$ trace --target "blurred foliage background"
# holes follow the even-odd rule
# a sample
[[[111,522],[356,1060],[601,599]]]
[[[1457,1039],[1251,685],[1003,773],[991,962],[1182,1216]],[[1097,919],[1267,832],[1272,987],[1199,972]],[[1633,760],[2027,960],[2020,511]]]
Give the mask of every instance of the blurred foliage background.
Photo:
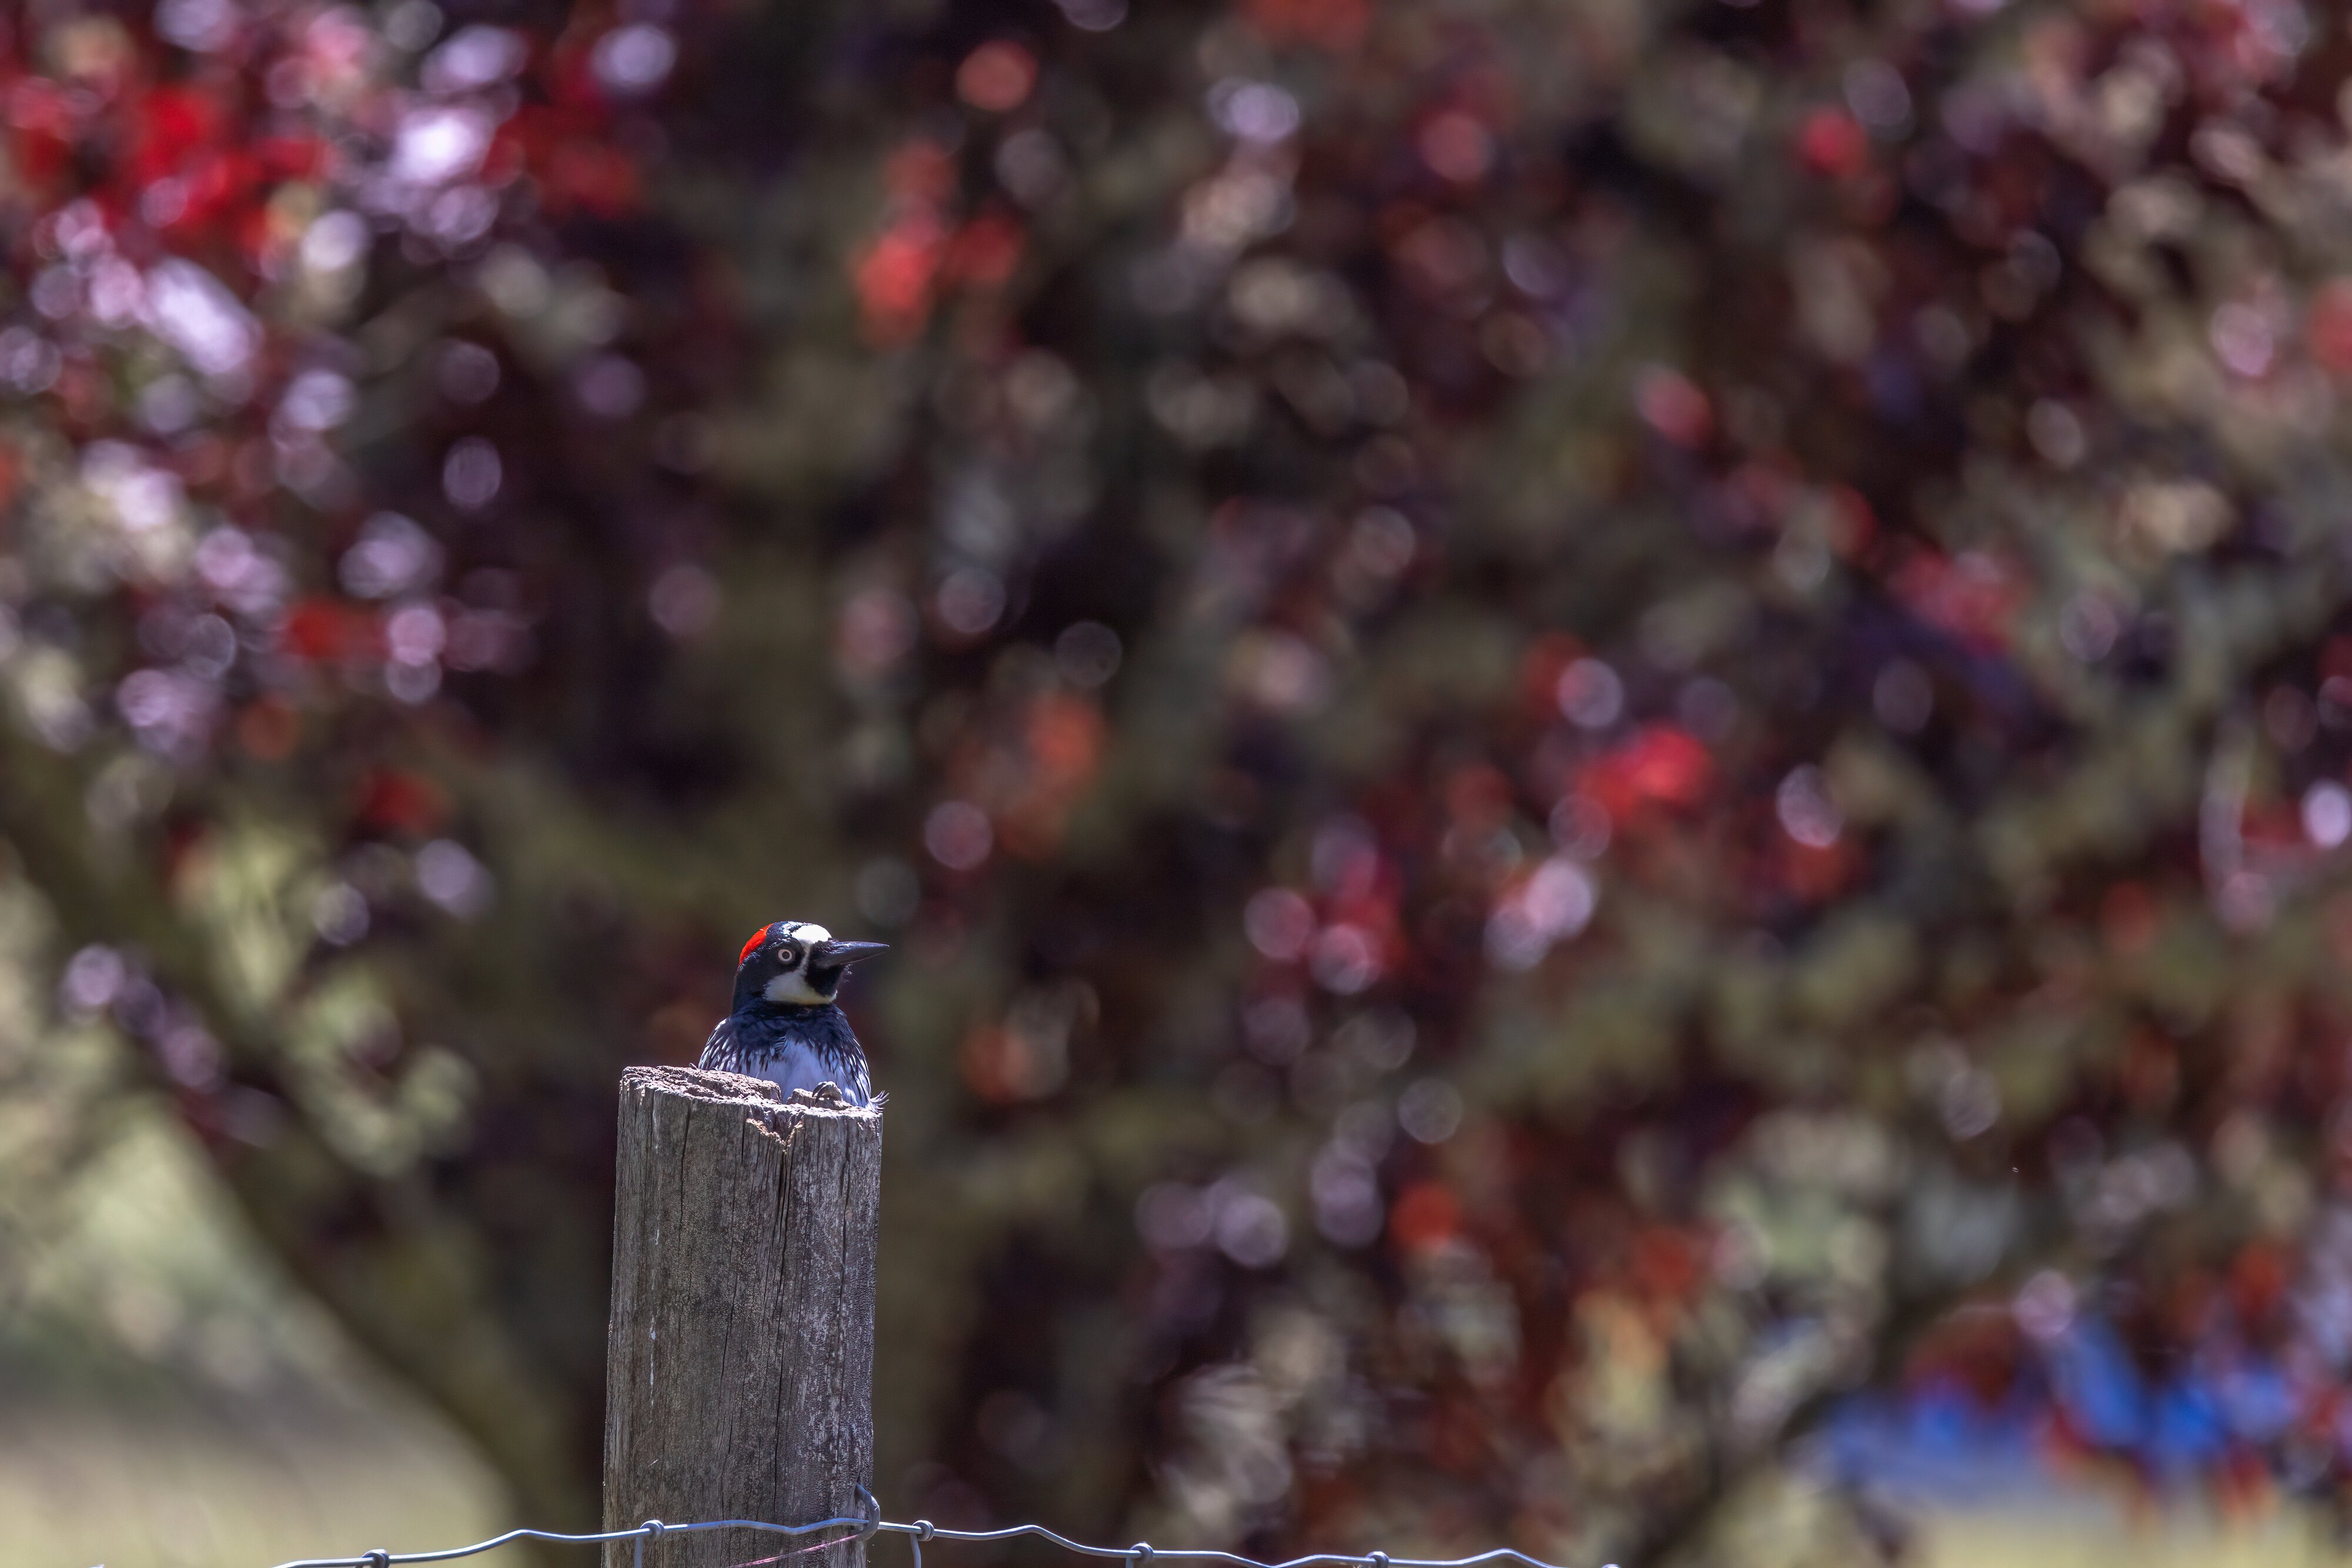
[[[1860,1562],[1941,1552],[1904,1502],[1958,1473],[2049,1477],[2252,1517],[2333,1518],[2352,1466],[2352,538],[2343,516],[2352,348],[2352,35],[2336,8],[2283,0],[1491,0],[803,4],[583,0],[19,0],[0,23],[0,1184],[8,1397],[36,1431],[97,1409],[271,1410],[296,1468],[341,1454],[464,1524],[593,1519],[616,1070],[696,1053],[745,929],[786,915],[896,944],[850,998],[890,1099],[877,1487],[894,1514],[1254,1547],[1522,1548],[1557,1562]],[[431,1458],[433,1420],[461,1431],[505,1490]]]

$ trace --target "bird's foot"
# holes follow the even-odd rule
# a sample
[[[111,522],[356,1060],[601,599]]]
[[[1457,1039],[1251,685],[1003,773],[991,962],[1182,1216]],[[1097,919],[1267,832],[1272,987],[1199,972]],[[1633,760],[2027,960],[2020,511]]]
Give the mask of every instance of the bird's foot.
[[[836,1083],[829,1080],[822,1082],[813,1089],[805,1088],[794,1089],[791,1099],[794,1103],[832,1109],[843,1108],[849,1104],[849,1101]]]

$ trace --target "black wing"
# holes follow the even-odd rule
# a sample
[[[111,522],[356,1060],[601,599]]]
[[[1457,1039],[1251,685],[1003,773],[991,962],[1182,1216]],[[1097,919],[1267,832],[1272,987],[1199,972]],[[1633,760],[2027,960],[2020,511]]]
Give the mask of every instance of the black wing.
[[[731,1014],[720,1019],[709,1035],[696,1065],[703,1071],[743,1071],[741,1046],[738,1037],[736,1019]]]

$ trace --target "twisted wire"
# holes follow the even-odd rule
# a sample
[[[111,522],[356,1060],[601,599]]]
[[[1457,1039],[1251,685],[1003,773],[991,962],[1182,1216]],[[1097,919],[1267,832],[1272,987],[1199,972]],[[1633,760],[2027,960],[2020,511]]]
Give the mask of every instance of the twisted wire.
[[[1221,1550],[1160,1548],[1143,1541],[1123,1549],[1076,1542],[1041,1524],[1024,1523],[982,1531],[951,1529],[923,1520],[903,1522],[882,1519],[878,1503],[860,1489],[869,1510],[863,1516],[833,1518],[795,1525],[738,1519],[677,1523],[652,1520],[629,1529],[579,1534],[519,1529],[468,1545],[425,1552],[398,1553],[376,1548],[352,1556],[297,1559],[276,1568],[393,1568],[401,1564],[439,1563],[473,1556],[518,1541],[530,1540],[563,1544],[594,1544],[631,1540],[637,1568],[644,1568],[646,1542],[673,1533],[740,1529],[795,1538],[834,1529],[848,1532],[837,1538],[735,1566],[756,1568],[785,1558],[886,1533],[907,1537],[914,1568],[922,1568],[922,1545],[934,1541],[987,1542],[1034,1535],[1077,1556],[1144,1564],[1164,1563],[1219,1563],[1242,1568],[1472,1568],[1507,1561],[1529,1568],[1557,1567],[1513,1549],[1498,1548],[1465,1557],[1441,1559],[1395,1557],[1380,1551],[1365,1553],[1318,1552],[1271,1563]]]

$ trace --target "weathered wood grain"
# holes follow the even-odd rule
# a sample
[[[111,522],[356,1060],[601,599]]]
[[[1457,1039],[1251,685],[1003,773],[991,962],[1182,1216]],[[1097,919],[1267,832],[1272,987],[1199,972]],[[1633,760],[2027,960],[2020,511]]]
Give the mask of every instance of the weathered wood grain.
[[[765,1080],[679,1068],[629,1068],[622,1079],[603,1518],[606,1528],[731,1517],[794,1523],[863,1511],[856,1488],[872,1484],[871,1390],[882,1118],[880,1111],[822,1105],[804,1093],[787,1101]],[[646,1568],[717,1568],[764,1559],[814,1540],[730,1531],[667,1537],[646,1549]],[[796,1568],[864,1568],[864,1544],[856,1542],[787,1560]],[[605,1547],[606,1568],[630,1563],[628,1543]]]

